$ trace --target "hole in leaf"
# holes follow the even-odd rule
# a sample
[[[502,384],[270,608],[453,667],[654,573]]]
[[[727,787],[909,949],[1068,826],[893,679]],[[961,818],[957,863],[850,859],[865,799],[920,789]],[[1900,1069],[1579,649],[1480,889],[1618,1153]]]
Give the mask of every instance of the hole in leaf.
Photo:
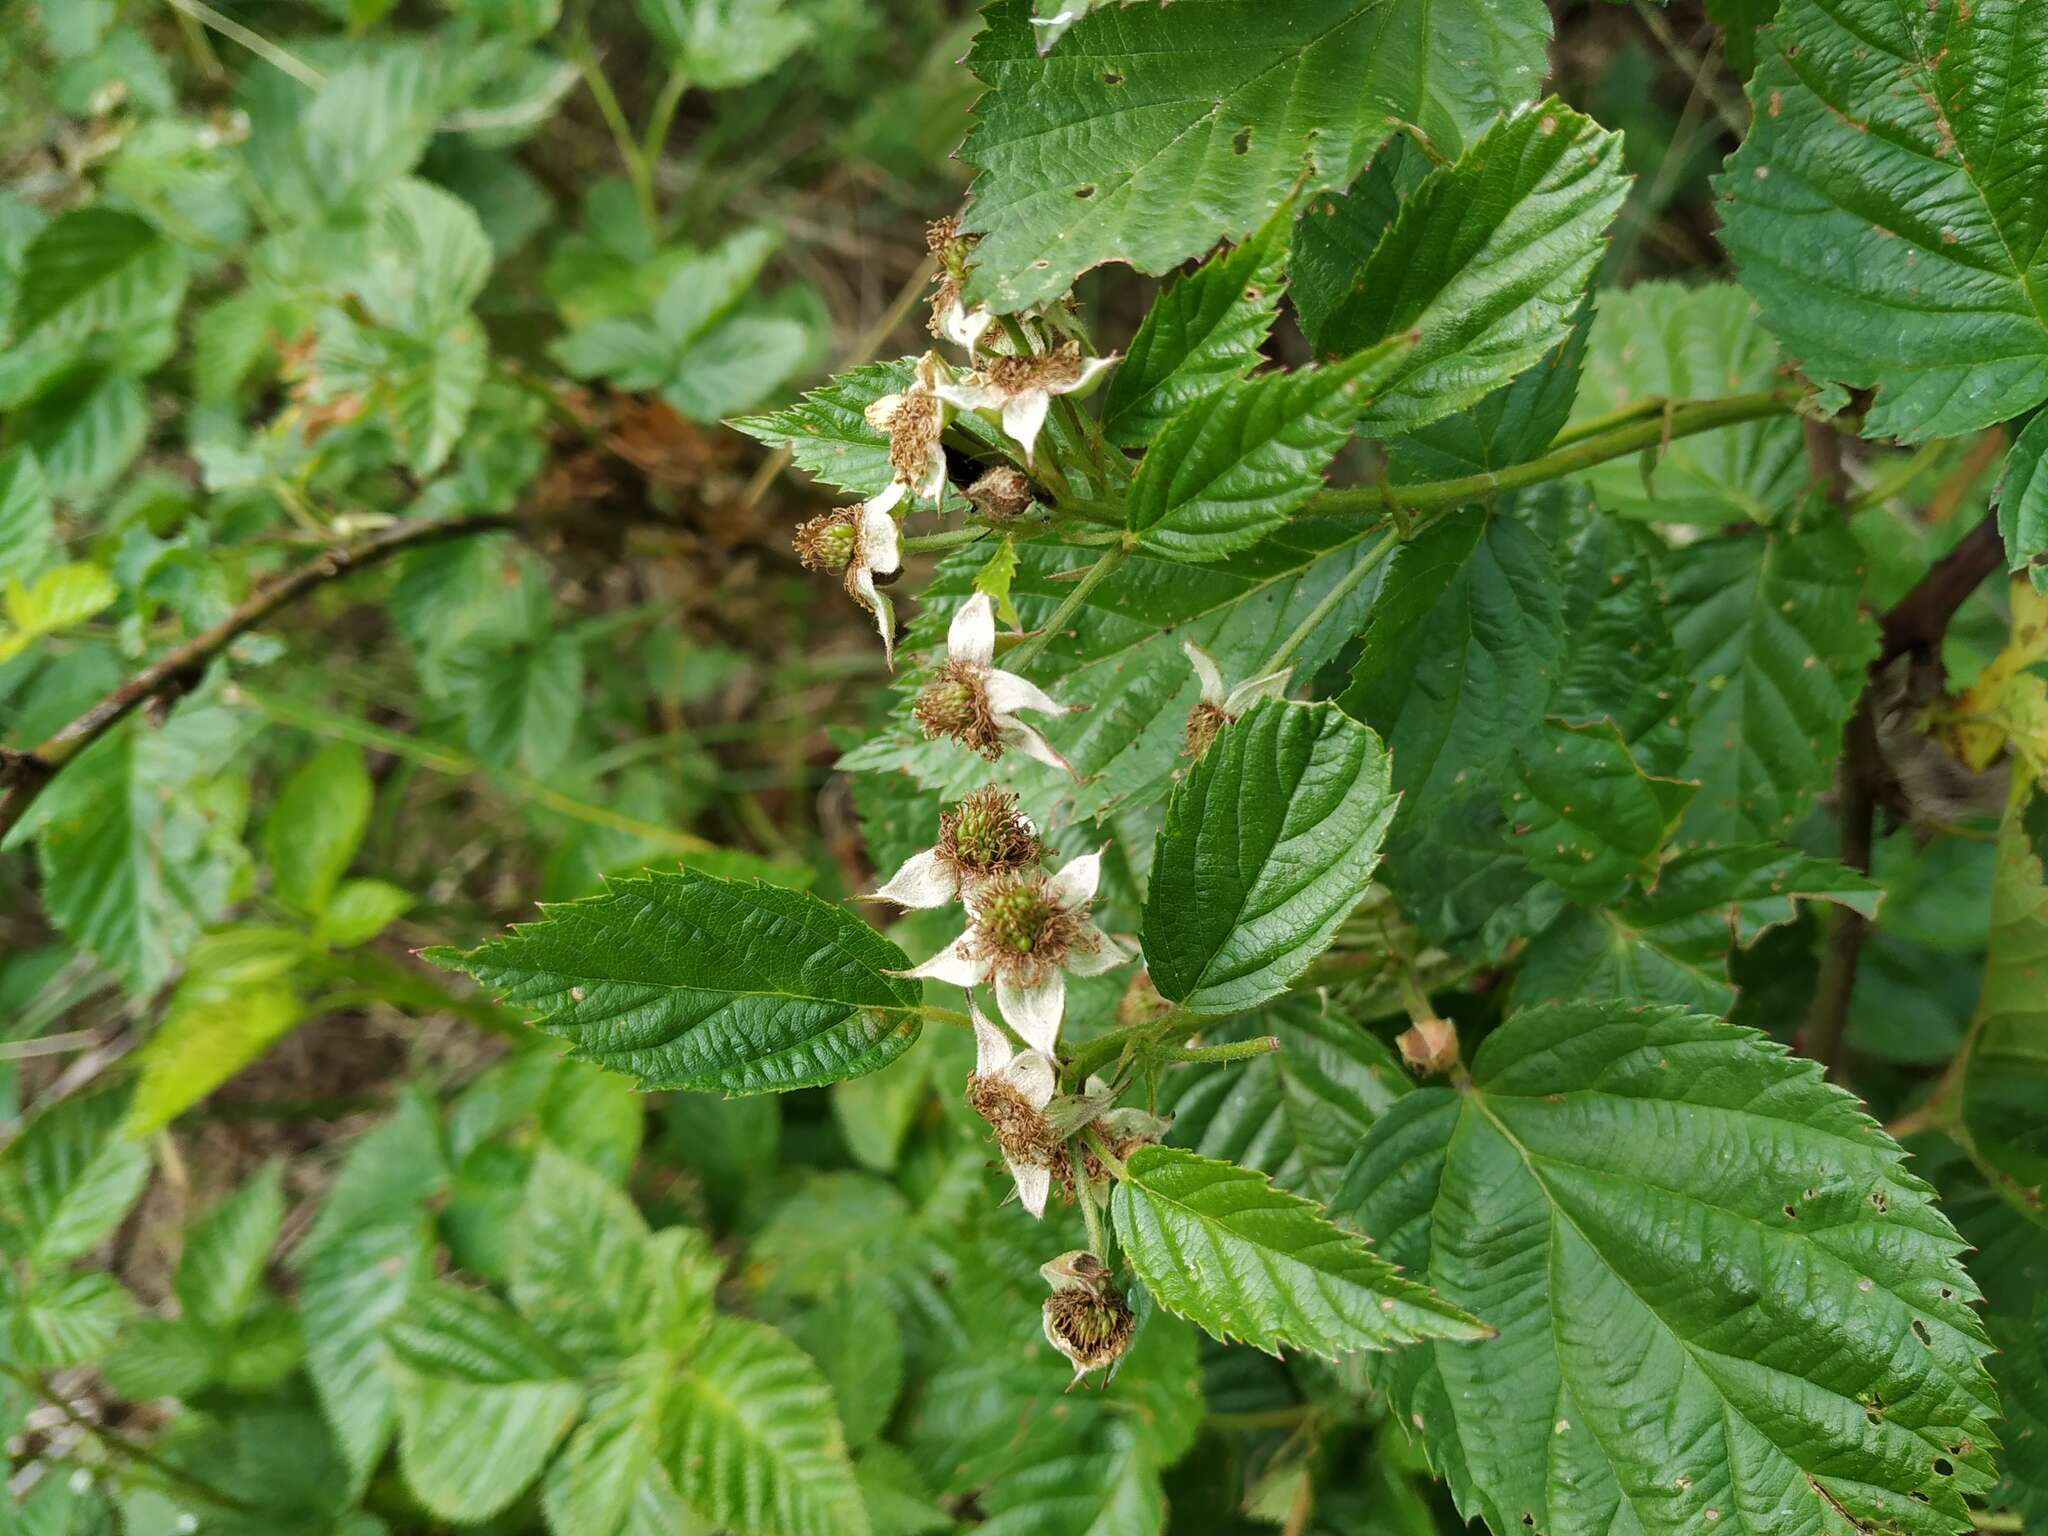
[[[1953,1299],[1954,1293],[1950,1287],[1944,1286],[1939,1288],[1939,1296],[1944,1300]]]
[[[1922,1345],[1931,1347],[1931,1335],[1925,1324],[1917,1318],[1912,1320],[1910,1327],[1914,1335]]]
[[[1533,1529],[1535,1525],[1535,1521],[1533,1513],[1525,1511],[1521,1516],[1521,1523],[1526,1527]]]
[[[1798,1209],[1793,1205],[1788,1203],[1781,1208],[1785,1216],[1790,1219],[1798,1219]]]
[[[1078,199],[1086,200],[1095,194],[1096,189],[1093,184],[1085,184],[1075,189],[1074,196]]]
[[[1113,87],[1121,85],[1124,79],[1123,75],[1112,71],[1104,74],[1102,78],[1105,85]]]
[[[1248,153],[1252,141],[1253,131],[1251,125],[1247,124],[1239,129],[1233,137],[1233,152],[1240,156]]]
[[[1937,1457],[1932,1464],[1932,1468],[1936,1475],[1943,1477],[1951,1476],[1954,1470],[1953,1465],[1948,1459]]]
[[[1929,1495],[1920,1489],[1910,1490],[1909,1497],[1921,1503],[1931,1503],[1931,1499]]]
[[[1879,1410],[1873,1407],[1865,1410],[1865,1418],[1872,1426],[1880,1426],[1883,1422],[1883,1417]]]
[[[1889,1208],[1888,1200],[1882,1190],[1872,1190],[1869,1197],[1871,1205],[1881,1214],[1887,1213]]]

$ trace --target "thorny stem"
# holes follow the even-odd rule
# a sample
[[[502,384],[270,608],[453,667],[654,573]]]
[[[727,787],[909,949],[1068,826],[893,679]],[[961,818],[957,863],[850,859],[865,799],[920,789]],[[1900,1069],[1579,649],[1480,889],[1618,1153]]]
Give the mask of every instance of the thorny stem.
[[[189,1494],[219,1508],[248,1513],[249,1505],[159,1456],[155,1451],[108,1426],[85,1417],[38,1373],[7,1362],[0,1362],[0,1372],[61,1413],[68,1422],[97,1439],[113,1452]]]
[[[1095,1202],[1092,1184],[1084,1169],[1077,1166],[1074,1180],[1077,1203],[1080,1207],[1087,1230],[1090,1251],[1107,1265],[1108,1259],[1107,1245],[1100,1215]],[[1092,1143],[1095,1139],[1091,1134],[1089,1138]]]
[[[1529,462],[1500,470],[1446,480],[1397,486],[1401,505],[1410,512],[1461,506],[1558,478],[1670,441],[1727,426],[1793,413],[1801,396],[1794,390],[1774,390],[1675,404],[1665,413],[1581,438]],[[1378,516],[1386,511],[1385,490],[1376,485],[1354,489],[1327,490],[1312,498],[1307,506],[1314,513],[1358,513]]]
[[[1142,1049],[1147,1057],[1163,1061],[1202,1063],[1222,1063],[1251,1060],[1281,1050],[1281,1041],[1275,1036],[1262,1036],[1242,1041],[1206,1046],[1179,1046],[1161,1043],[1148,1043]]]
[[[901,539],[901,548],[906,552],[913,553],[943,550],[977,542],[988,537],[995,531],[991,526],[983,524],[907,537]]]
[[[1188,1027],[1188,1016],[1176,1006],[1159,1018],[1111,1032],[1078,1047],[1069,1059],[1066,1070],[1071,1082],[1085,1082],[1090,1074],[1130,1050]]]
[[[1109,546],[1081,580],[1076,583],[1051,616],[1030,636],[1009,652],[1005,660],[1007,669],[1021,672],[1073,618],[1081,609],[1096,587],[1121,564],[1130,551],[1127,544],[1120,542]]]
[[[925,1018],[972,1031],[973,1021],[969,1015],[960,1011],[927,1004],[921,1005],[918,1011]]]

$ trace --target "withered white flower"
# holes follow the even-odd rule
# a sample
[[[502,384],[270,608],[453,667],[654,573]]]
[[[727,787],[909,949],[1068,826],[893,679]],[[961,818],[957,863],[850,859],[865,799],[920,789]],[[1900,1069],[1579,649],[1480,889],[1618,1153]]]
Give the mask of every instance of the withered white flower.
[[[895,575],[901,568],[899,526],[892,510],[902,499],[903,487],[892,485],[875,497],[810,519],[799,527],[793,541],[799,560],[806,568],[843,573],[846,592],[874,615],[889,664],[893,669],[894,617],[892,601],[877,587],[876,578]]]
[[[993,762],[1011,747],[1034,759],[1072,773],[1072,766],[1034,729],[1016,718],[1020,711],[1060,714],[1071,712],[1025,678],[993,666],[995,630],[993,601],[986,593],[977,593],[956,611],[948,630],[947,658],[913,704],[913,714],[928,739],[949,736]]]
[[[1105,1264],[1088,1250],[1073,1250],[1041,1266],[1041,1275],[1053,1289],[1041,1312],[1046,1340],[1074,1366],[1076,1372],[1068,1390],[1093,1371],[1114,1365],[1128,1347],[1135,1328],[1135,1317]]]
[[[1084,395],[1116,361],[1117,357],[1082,358],[1079,343],[1070,341],[1051,351],[1023,356],[995,356],[980,369],[957,382],[941,381],[933,386],[939,397],[960,409],[995,413],[1004,431],[1022,447],[1027,465],[1032,461],[1036,441],[1055,395]]]
[[[1071,860],[1055,874],[1031,869],[997,877],[970,898],[968,925],[960,937],[923,964],[901,974],[970,987],[993,981],[998,1008],[1006,1022],[1031,1046],[1049,1053],[1055,1048],[1064,1011],[1067,975],[1094,976],[1112,969],[1129,959],[1121,944],[1096,926],[1089,916],[1100,878],[1101,854],[1094,853]]]
[[[1234,722],[1260,700],[1283,697],[1292,668],[1285,668],[1243,681],[1228,689],[1217,663],[1204,649],[1190,641],[1182,641],[1182,648],[1195,672],[1200,686],[1200,699],[1188,718],[1186,729],[1186,752],[1199,759],[1225,723]]]
[[[1051,1057],[1036,1048],[1014,1050],[1006,1036],[969,1000],[977,1047],[976,1068],[967,1081],[967,1096],[970,1106],[991,1125],[1022,1204],[1035,1217],[1042,1217],[1056,1170],[1066,1162],[1065,1149],[1042,1112],[1055,1093],[1057,1069]]]
[[[1037,866],[1042,851],[1032,821],[1019,810],[1015,793],[997,786],[984,786],[969,793],[950,811],[941,813],[939,836],[935,846],[912,856],[873,896],[907,908],[935,908],[972,896],[995,878]]]
[[[938,392],[942,386],[950,388],[950,370],[937,354],[929,351],[918,363],[910,389],[881,396],[867,406],[863,415],[870,425],[890,436],[889,456],[894,483],[920,498],[941,503],[946,485],[946,463],[941,437],[955,407]]]
[[[994,313],[980,305],[969,307],[964,304],[958,283],[949,277],[943,277],[932,297],[931,333],[961,347],[973,358],[981,338],[995,321]]]

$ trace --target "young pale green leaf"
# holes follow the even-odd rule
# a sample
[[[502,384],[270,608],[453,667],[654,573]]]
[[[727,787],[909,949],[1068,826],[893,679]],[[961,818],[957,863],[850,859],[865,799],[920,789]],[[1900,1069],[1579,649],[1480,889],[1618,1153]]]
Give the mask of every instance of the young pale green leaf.
[[[1289,1000],[1203,1036],[1208,1044],[1272,1034],[1280,1048],[1248,1063],[1181,1066],[1162,1080],[1160,1112],[1172,1116],[1171,1144],[1268,1175],[1281,1188],[1323,1203],[1333,1196],[1365,1130],[1410,1086],[1407,1075],[1384,1045],[1352,1020],[1307,999]]]
[[[1777,346],[1758,318],[1755,302],[1732,282],[1690,286],[1660,279],[1600,293],[1592,325],[1584,382],[1571,413],[1574,425],[1588,425],[1610,412],[1649,399],[1683,400],[1772,389],[1783,384]],[[1727,427],[1660,446],[1649,463],[1633,457],[1613,460],[1581,475],[1603,508],[1643,521],[1714,526],[1738,522],[1771,523],[1792,508],[1807,479],[1800,424],[1786,415]]]
[[[359,846],[371,812],[374,794],[360,747],[336,741],[321,748],[297,768],[279,789],[266,826],[266,847],[277,895],[301,912],[322,913]]]
[[[2035,1210],[2040,1210],[2039,1192],[2048,1182],[2048,1116],[2048,1003],[2042,984],[2043,966],[2048,964],[2048,888],[2042,854],[2029,835],[2029,819],[2048,815],[2048,800],[2038,788],[2016,787],[2000,829],[1983,988],[1964,1055],[1961,1108],[1963,1124],[1976,1153],[2002,1184],[2014,1191],[2032,1191]]]
[[[329,75],[301,118],[300,133],[304,163],[314,195],[331,210],[355,203],[364,206],[419,163],[431,139],[437,113],[438,63],[427,50],[395,47],[357,56]]]
[[[357,946],[376,936],[416,903],[411,893],[388,882],[369,878],[345,880],[335,888],[315,927],[315,940],[342,949]]]
[[[492,767],[543,777],[560,767],[577,745],[576,728],[583,706],[585,671],[582,638],[567,630],[547,634],[531,643],[469,649],[450,659],[449,685],[464,710],[467,740],[478,757]]]
[[[1912,1536],[1947,1536],[1970,1525],[1965,1499],[1991,1481],[1987,1436],[1996,1408],[1960,1241],[1894,1143],[1818,1067],[1754,1033],[1677,1010],[1607,1002],[1522,1011],[1482,1043],[1465,1086],[1412,1092],[1371,1128],[1336,1206],[1452,1304],[1481,1308],[1500,1336],[1479,1349],[1429,1342],[1373,1366],[1467,1517],[1482,1516],[1497,1534],[1571,1529],[1630,1510],[1633,1529],[1894,1530]]]
[[[697,1529],[668,1472],[660,1464],[659,1432],[675,1368],[669,1356],[647,1355],[628,1362],[615,1379],[594,1388],[589,1412],[549,1468],[542,1492],[542,1508],[553,1536],[668,1536]]]
[[[1598,910],[1572,906],[1532,937],[1514,986],[1517,1004],[1608,998],[1679,1004],[1703,1013],[1726,1014],[1737,996],[1727,973],[1731,950],[1749,946],[1768,929],[1795,919],[1800,900],[1829,900],[1874,918],[1883,887],[1835,861],[1795,854],[1774,843],[1707,847],[1681,853],[1661,866],[1653,890]]]
[[[686,1350],[709,1321],[712,1294],[722,1266],[702,1234],[679,1227],[654,1236],[630,1199],[594,1170],[544,1144],[527,1183],[514,1241],[510,1293],[522,1316],[568,1354],[596,1365],[609,1365],[644,1349]]]
[[[282,1165],[273,1161],[189,1226],[174,1282],[184,1318],[206,1329],[225,1331],[240,1321],[256,1298],[284,1217]]]
[[[1292,204],[1284,204],[1244,242],[1215,256],[1191,274],[1175,279],[1158,295],[1110,380],[1103,411],[1103,429],[1111,441],[1128,448],[1143,447],[1185,407],[1249,373],[1263,361],[1261,350],[1276,317],[1286,281],[1287,241],[1293,214]]]
[[[1552,717],[1516,754],[1513,781],[1502,793],[1503,809],[1511,824],[1510,833],[1533,869],[1577,900],[1595,904],[1618,897],[1632,880],[1648,878],[1697,786],[1688,782],[1652,776],[1638,761],[1618,727],[1607,718],[1582,724]]]
[[[2036,587],[2048,591],[2048,464],[2048,412],[2040,412],[2027,424],[2009,452],[1996,494],[1999,526],[2010,570],[2029,568]],[[0,488],[0,530],[6,526],[6,493]],[[0,459],[0,486],[4,486],[5,461]]]
[[[122,1106],[118,1097],[102,1094],[64,1100],[36,1118],[0,1158],[0,1246],[36,1269],[51,1269],[87,1254],[114,1230],[140,1195],[152,1165],[148,1149],[118,1135]]]
[[[413,1094],[404,1094],[395,1113],[351,1147],[324,1208],[293,1260],[300,1273],[308,1374],[346,1463],[357,1480],[366,1480],[383,1455],[396,1421],[396,1399],[382,1327],[433,1274],[437,1244],[429,1204],[447,1194],[451,1176],[434,1111]]]
[[[1349,354],[1394,336],[1413,334],[1417,340],[1366,412],[1359,430],[1380,437],[1408,431],[1475,402],[1542,360],[1565,340],[1605,241],[1606,230],[1627,191],[1619,139],[1550,98],[1496,124],[1456,162],[1431,172],[1400,208],[1347,292],[1311,338],[1323,354]]]
[[[36,456],[27,445],[19,445],[0,455],[0,580],[27,580],[36,574],[53,540],[53,509],[48,484]]]
[[[7,623],[0,627],[0,663],[8,661],[45,636],[76,626],[113,604],[119,598],[119,589],[104,569],[89,563],[66,563],[43,572],[30,586],[16,576],[7,577],[4,605]]]
[[[551,1450],[569,1430],[583,1404],[584,1388],[570,1363],[514,1313],[489,1295],[441,1283],[418,1288],[405,1309],[387,1325],[386,1336],[394,1361],[401,1466],[409,1487],[427,1509],[442,1518],[467,1523],[483,1520],[507,1506],[537,1478]]]
[[[307,1009],[291,978],[309,959],[305,937],[298,929],[240,924],[208,933],[194,946],[186,970],[173,991],[158,1030],[137,1054],[140,1076],[125,1125],[125,1134],[141,1138],[169,1123],[258,1058],[269,1046],[304,1020]]]
[[[96,205],[73,210],[45,226],[30,243],[25,256],[13,317],[16,337],[78,340],[93,334],[143,330],[165,324],[175,314],[184,293],[188,273],[181,253],[148,222],[132,213]]]
[[[1198,1013],[1233,1013],[1279,995],[1328,944],[1370,883],[1394,805],[1386,751],[1376,736],[1331,704],[1293,704],[1269,699],[1221,731],[1170,798],[1154,854],[1143,924],[1144,952],[1153,982],[1163,996]]]
[[[1175,1148],[1153,1146],[1136,1151],[1110,1202],[1118,1238],[1139,1278],[1158,1305],[1225,1341],[1240,1340],[1273,1354],[1286,1347],[1329,1357],[1360,1350],[1383,1350],[1429,1337],[1471,1341],[1490,1337],[1485,1326],[1423,1285],[1404,1278],[1359,1237],[1330,1223],[1316,1204],[1275,1188],[1266,1176]]]
[[[0,1277],[0,1321],[4,1321],[6,1343],[13,1359],[29,1367],[56,1369],[103,1360],[135,1310],[131,1295],[110,1272],[93,1270],[35,1275],[17,1289],[13,1275]]]
[[[1235,554],[1283,525],[1323,483],[1324,471],[1384,382],[1395,376],[1411,344],[1408,337],[1395,337],[1341,363],[1268,374],[1230,383],[1198,399],[1161,428],[1131,482],[1126,503],[1126,523],[1145,548],[1185,561],[1213,561]]]
[[[867,1536],[868,1526],[829,1386],[806,1356],[783,1335],[763,1324],[742,1318],[720,1317],[669,1396],[664,1435],[665,1461],[687,1503],[717,1526],[753,1536]]]
[[[468,973],[510,1005],[535,1010],[541,1027],[574,1042],[576,1056],[638,1076],[644,1087],[754,1093],[816,1086],[875,1070],[900,1056],[918,1036],[921,985],[886,973],[909,966],[901,951],[849,914],[809,894],[684,872],[613,881],[600,896],[546,908],[542,919],[468,953],[434,950],[427,957]]]
[[[695,87],[712,90],[736,88],[769,74],[812,37],[812,22],[786,8],[783,0],[634,0],[636,9],[673,70]]]
[[[906,1371],[905,1340],[895,1314],[895,1295],[878,1281],[856,1279],[804,1315],[794,1335],[830,1383],[846,1439],[858,1451],[879,1438],[904,1387]]]
[[[2048,58],[2038,22],[2023,0],[1918,8],[1887,0],[1849,0],[1841,5],[1790,7],[1781,18],[1749,86],[1755,124],[1719,181],[1723,239],[1769,324],[1812,380],[1876,391],[1862,428],[1868,435],[1911,440],[1955,436],[2014,417],[2048,396],[2048,314],[2040,295],[2048,273],[2048,220],[2030,188],[2048,148],[2048,114],[2040,110]]]
[[[1693,679],[1694,749],[1680,776],[1702,783],[1681,830],[1688,843],[1736,843],[1779,838],[1831,780],[1844,728],[1876,644],[1874,625],[1860,610],[1862,558],[1855,542],[1838,523],[1716,539],[1677,552],[1669,565],[1673,629]]]

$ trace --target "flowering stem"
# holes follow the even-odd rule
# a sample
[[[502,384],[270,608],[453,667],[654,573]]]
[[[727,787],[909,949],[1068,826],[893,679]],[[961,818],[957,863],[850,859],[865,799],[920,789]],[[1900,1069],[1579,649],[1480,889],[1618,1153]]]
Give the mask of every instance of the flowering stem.
[[[1360,558],[1300,622],[1259,670],[1263,673],[1271,673],[1288,664],[1310,636],[1387,558],[1403,541],[1398,531],[1390,530],[1375,546]]]
[[[1262,1036],[1246,1040],[1206,1046],[1179,1046],[1161,1043],[1147,1044],[1143,1053],[1155,1059],[1175,1062],[1220,1063],[1249,1060],[1281,1050],[1281,1042],[1276,1036]]]
[[[1087,1231],[1090,1251],[1106,1264],[1108,1260],[1106,1240],[1099,1212],[1095,1202],[1092,1184],[1084,1168],[1076,1169],[1075,1184],[1076,1200],[1082,1212]],[[1099,1156],[1099,1142],[1090,1134],[1088,1140],[1097,1147]]]
[[[1115,1151],[1108,1147],[1091,1126],[1082,1132],[1099,1160],[1120,1182],[1130,1177],[1128,1167]]]
[[[1037,631],[1008,653],[1005,665],[1011,670],[1020,672],[1043,650],[1045,646],[1079,611],[1095,588],[1122,563],[1130,551],[1126,544],[1120,542],[1108,547],[1097,561],[1077,583],[1054,612]]]
[[[1159,1018],[1111,1032],[1078,1047],[1068,1061],[1066,1071],[1071,1081],[1085,1083],[1088,1075],[1132,1049],[1186,1027],[1186,1014],[1175,1006]]]
[[[930,534],[906,537],[901,540],[901,548],[907,552],[919,552],[943,550],[977,542],[989,536],[994,530],[986,525],[974,525],[957,529],[944,530]]]
[[[1646,420],[1637,420],[1577,439],[1533,461],[1500,470],[1453,479],[1397,486],[1401,505],[1409,511],[1429,511],[1475,503],[1504,492],[1556,479],[1666,442],[1723,427],[1793,413],[1801,396],[1793,390],[1774,390],[1675,404]],[[1376,485],[1322,492],[1308,503],[1310,512],[1380,514],[1386,510],[1384,487]]]
[[[922,1017],[971,1031],[974,1026],[970,1016],[962,1012],[932,1005],[921,1005],[918,1011]]]

